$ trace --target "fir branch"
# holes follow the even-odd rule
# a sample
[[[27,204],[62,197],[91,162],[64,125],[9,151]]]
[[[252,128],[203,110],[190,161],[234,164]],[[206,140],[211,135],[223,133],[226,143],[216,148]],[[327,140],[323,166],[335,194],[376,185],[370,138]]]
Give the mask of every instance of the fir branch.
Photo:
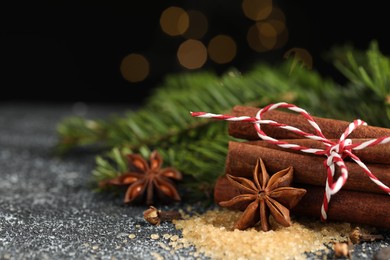
[[[150,146],[158,146],[162,141],[173,140],[175,136],[185,134],[203,125],[199,121],[190,119],[188,111],[193,110],[208,110],[222,113],[230,110],[232,106],[264,99],[259,104],[276,101],[288,86],[280,83],[279,77],[273,73],[271,68],[262,65],[257,74],[268,81],[276,81],[271,85],[263,83],[263,87],[255,82],[249,82],[243,77],[236,73],[229,73],[221,78],[211,77],[209,73],[187,74],[169,77],[167,81],[169,84],[156,89],[156,92],[145,106],[136,112],[129,112],[125,117],[108,120],[105,125],[99,125],[99,132],[87,131],[86,123],[79,119],[78,124],[73,124],[71,119],[64,121],[59,128],[67,131],[59,131],[60,140],[59,145],[62,151],[73,146],[80,146],[99,141],[108,146],[128,145],[131,149],[135,150],[146,143]]]
[[[133,153],[125,147],[121,149],[116,147],[111,150],[112,151],[107,152],[104,156],[96,156],[96,167],[92,173],[94,177],[94,182],[95,180],[97,185],[99,182],[107,179],[111,179],[121,175],[121,174],[126,173],[129,169],[127,164],[127,160],[126,155]]]
[[[60,137],[59,143],[57,145],[56,149],[58,153],[62,154],[70,149],[75,146],[83,146],[103,144],[104,140],[108,139],[107,135],[107,131],[108,124],[101,120],[93,120],[87,119],[80,117],[68,117],[63,120],[57,127],[57,132]]]
[[[356,85],[362,85],[369,88],[375,96],[372,101],[381,102],[383,109],[387,111],[387,116],[390,120],[390,59],[382,54],[379,49],[377,42],[373,41],[370,45],[369,50],[364,54],[360,53],[355,50],[351,49],[344,51],[344,57],[339,53],[339,57],[333,62],[343,75]],[[364,102],[360,110],[362,112],[368,112],[366,107],[370,105]],[[359,61],[355,57],[359,57]],[[366,94],[371,94],[366,91]],[[334,53],[338,51],[335,49]]]
[[[377,104],[383,93],[379,91],[373,91],[374,83],[387,84],[386,73],[377,71],[368,81],[366,76],[359,78],[356,70],[340,67],[348,75],[355,75],[348,87],[342,87],[330,80],[323,79],[318,73],[297,66],[291,74],[288,62],[274,68],[264,64],[256,66],[252,71],[242,75],[236,71],[231,71],[220,77],[210,73],[191,73],[168,76],[164,85],[157,88],[144,106],[136,111],[130,111],[123,117],[111,118],[105,121],[94,121],[78,118],[70,118],[59,125],[60,145],[64,149],[74,146],[90,145],[98,143],[114,148],[105,155],[96,159],[97,166],[93,173],[96,182],[115,177],[129,170],[126,157],[127,153],[140,153],[147,159],[151,150],[157,149],[163,157],[165,163],[176,168],[185,175],[185,187],[195,194],[196,192],[210,196],[214,181],[223,173],[229,138],[226,129],[226,123],[191,118],[188,111],[211,111],[217,113],[226,113],[236,104],[262,106],[272,102],[287,101],[306,108],[312,115],[351,120],[358,117],[360,112],[372,117],[371,121],[381,125],[389,124],[389,119],[385,120],[379,115],[384,103]],[[371,65],[358,66],[356,60],[349,58],[352,68],[366,67]],[[388,59],[376,54],[376,58],[385,63],[382,59]],[[364,79],[372,85],[362,84]]]

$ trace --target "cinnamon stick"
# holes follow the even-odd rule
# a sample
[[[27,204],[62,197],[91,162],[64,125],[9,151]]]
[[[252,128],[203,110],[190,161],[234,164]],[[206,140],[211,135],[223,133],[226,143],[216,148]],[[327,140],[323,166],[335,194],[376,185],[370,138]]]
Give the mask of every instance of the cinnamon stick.
[[[294,113],[285,112],[277,110],[273,110],[266,113],[262,119],[274,120],[274,121],[299,128],[303,131],[311,133],[315,133],[313,128],[304,117],[298,114]],[[332,119],[313,117],[321,129],[325,137],[329,139],[335,138],[339,138],[348,126],[350,122]],[[234,137],[250,140],[258,140],[259,138],[255,129],[252,123],[236,122],[229,122],[229,134]],[[376,138],[384,136],[390,136],[390,129],[371,126],[361,126],[352,132],[349,138]],[[266,134],[278,139],[292,139],[301,138],[303,137],[289,131],[267,125],[262,125],[262,129]],[[255,117],[256,113],[258,112],[259,108],[239,106],[235,106],[232,111],[232,115],[237,116],[248,116]]]
[[[341,190],[332,197],[327,214],[328,220],[332,220],[377,226],[379,227],[390,228],[390,200],[387,195],[369,193],[352,191]],[[298,216],[313,217],[320,218],[321,211],[320,211],[323,200],[324,192],[324,188],[322,187],[307,185],[298,186],[307,190],[306,194],[298,204],[297,206],[292,209],[292,213]],[[214,199],[217,204],[222,201],[226,201],[240,194],[238,190],[233,187],[224,175],[217,180],[214,191]],[[244,210],[247,205],[243,204],[231,209],[240,210]]]
[[[363,162],[367,163],[371,163],[390,164],[390,143],[364,148],[363,150],[356,150],[352,151],[355,155],[359,157]],[[314,140],[310,139],[285,139],[286,142],[303,146],[310,148],[321,149],[326,149],[325,145],[319,141]],[[291,149],[283,148],[265,141],[249,141],[244,143],[251,145],[255,145],[278,150],[289,152],[299,153],[301,154],[310,155],[310,154]],[[353,144],[360,143],[371,139],[351,139]],[[331,139],[331,141],[336,142],[338,139]],[[317,154],[312,156],[318,156]]]
[[[294,181],[297,183],[321,186],[324,186],[326,181],[326,169],[323,163],[325,157],[321,156],[315,156],[305,155],[277,150],[249,144],[236,142],[230,142],[228,152],[225,173],[236,176],[251,177],[253,173],[253,169],[257,159],[262,157],[270,174],[293,165],[294,171]],[[384,193],[381,189],[366,176],[361,168],[355,162],[345,162],[349,172],[349,178],[343,189],[367,192]],[[390,187],[390,166],[382,164],[367,164],[372,173],[386,185]]]
[[[335,220],[362,224],[366,224],[381,227],[390,228],[390,200],[388,195],[377,194],[343,190],[332,196],[327,214],[329,220]],[[308,195],[304,197],[292,211],[295,215],[304,216],[308,216],[320,218],[321,206],[323,201],[324,191],[323,187],[307,186],[300,186],[306,189]]]

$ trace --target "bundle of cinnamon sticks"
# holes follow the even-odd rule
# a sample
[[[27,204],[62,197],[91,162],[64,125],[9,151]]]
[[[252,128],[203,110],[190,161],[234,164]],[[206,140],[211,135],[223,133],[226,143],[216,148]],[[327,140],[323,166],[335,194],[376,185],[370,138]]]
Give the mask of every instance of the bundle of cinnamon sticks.
[[[256,131],[252,123],[236,122],[229,122],[229,134],[234,137],[246,139],[246,142],[230,142],[226,164],[225,172],[230,175],[251,178],[257,158],[262,158],[269,173],[275,173],[290,166],[294,168],[294,186],[306,189],[307,193],[292,211],[295,215],[320,217],[325,188],[327,174],[324,164],[325,156],[312,155],[289,149],[284,149],[264,141],[260,141]],[[362,168],[352,161],[345,158],[346,163],[349,173],[348,181],[338,193],[332,196],[327,214],[328,219],[361,224],[367,224],[381,227],[390,228],[390,196],[382,190],[366,176]],[[386,185],[390,187],[390,143],[371,147],[354,152],[368,167],[374,175]],[[312,148],[318,148],[322,149],[325,147],[321,142],[309,139],[305,139],[289,131],[267,125],[262,125],[262,130],[268,135],[279,140]],[[265,118],[298,128],[306,132],[313,132],[312,127],[305,118],[297,114],[279,111],[270,111],[265,114]],[[313,117],[327,139],[339,139],[342,134],[348,126],[349,122],[332,119]],[[370,126],[359,126],[349,137],[353,143],[359,143],[366,140],[390,135],[390,129]],[[216,203],[228,200],[238,195],[239,191],[233,188],[224,175],[216,183],[214,195]],[[231,113],[235,116],[255,116],[259,108],[236,106]],[[335,178],[339,177],[337,170]]]

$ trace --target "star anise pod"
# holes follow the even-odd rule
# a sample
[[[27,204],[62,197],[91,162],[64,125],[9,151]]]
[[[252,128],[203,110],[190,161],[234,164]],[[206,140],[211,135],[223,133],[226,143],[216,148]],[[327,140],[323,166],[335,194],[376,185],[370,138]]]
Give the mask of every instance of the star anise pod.
[[[270,178],[267,172],[264,164],[262,160],[258,158],[253,174],[253,181],[246,178],[227,175],[228,180],[242,193],[228,201],[219,202],[220,206],[227,207],[231,207],[235,205],[245,203],[246,208],[239,220],[235,223],[234,228],[243,230],[256,225],[260,220],[261,228],[264,232],[270,230],[269,219],[269,215],[272,215],[276,222],[286,227],[291,225],[289,210],[294,207],[305,194],[307,190],[290,187],[293,177],[293,168],[289,167],[276,173]]]
[[[101,182],[99,185],[102,187],[109,185],[129,185],[123,202],[128,203],[133,202],[137,200],[144,199],[146,194],[146,205],[152,205],[156,197],[160,202],[175,201],[180,201],[180,196],[176,189],[172,180],[182,180],[182,174],[173,168],[161,168],[163,160],[157,151],[153,151],[150,156],[150,164],[139,154],[128,154],[129,166],[134,170],[123,174],[115,178]]]

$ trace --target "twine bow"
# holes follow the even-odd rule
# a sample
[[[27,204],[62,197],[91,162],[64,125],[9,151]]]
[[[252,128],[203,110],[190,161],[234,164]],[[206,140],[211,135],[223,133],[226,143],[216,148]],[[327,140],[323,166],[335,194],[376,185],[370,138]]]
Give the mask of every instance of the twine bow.
[[[318,155],[324,155],[327,157],[324,162],[326,168],[327,174],[323,204],[321,208],[321,219],[326,221],[328,208],[332,195],[336,194],[344,185],[348,178],[348,170],[344,162],[344,158],[349,157],[359,165],[367,176],[384,191],[390,195],[390,188],[380,181],[358,157],[352,152],[355,150],[361,150],[373,146],[390,142],[390,136],[373,139],[364,142],[352,144],[352,140],[347,138],[356,128],[362,125],[367,125],[365,122],[359,119],[352,121],[337,142],[333,142],[325,137],[318,125],[307,111],[292,104],[281,102],[275,104],[271,104],[261,109],[257,112],[256,117],[242,116],[237,117],[233,116],[200,112],[190,112],[193,117],[209,118],[230,121],[248,122],[253,123],[258,135],[261,139],[280,147]],[[308,120],[309,124],[315,129],[315,134],[305,132],[295,127],[284,124],[271,120],[263,120],[262,116],[267,112],[278,108],[285,108],[300,114]],[[287,130],[304,137],[322,142],[327,147],[324,149],[316,149],[289,143],[284,141],[278,140],[267,135],[261,128],[262,123]],[[340,176],[334,181],[334,177],[336,166],[340,168]]]

